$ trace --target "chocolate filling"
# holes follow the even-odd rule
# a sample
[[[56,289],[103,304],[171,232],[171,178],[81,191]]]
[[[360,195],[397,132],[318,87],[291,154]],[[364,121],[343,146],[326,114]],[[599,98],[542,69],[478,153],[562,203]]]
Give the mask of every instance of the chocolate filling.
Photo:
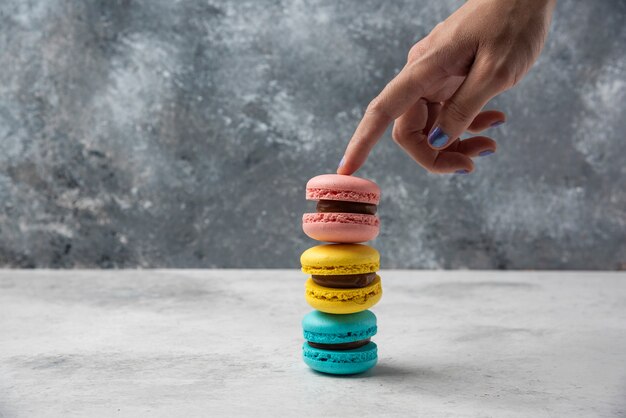
[[[368,273],[345,275],[312,275],[312,280],[317,284],[324,287],[337,288],[360,288],[368,286],[376,279],[376,272],[372,272]]]
[[[311,342],[309,341],[307,342],[309,346],[316,348],[328,350],[349,350],[358,348],[363,346],[369,343],[370,339],[368,339],[351,342],[346,343],[334,344],[323,344]]]
[[[339,201],[329,200],[318,200],[316,208],[317,212],[326,213],[330,212],[341,213],[351,213],[375,215],[377,210],[377,205],[373,204],[356,202]]]

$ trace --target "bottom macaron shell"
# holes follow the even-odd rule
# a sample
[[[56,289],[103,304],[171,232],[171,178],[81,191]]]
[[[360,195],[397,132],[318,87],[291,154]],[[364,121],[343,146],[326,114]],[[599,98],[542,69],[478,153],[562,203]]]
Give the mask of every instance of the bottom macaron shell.
[[[320,349],[309,346],[306,341],[303,346],[303,359],[306,364],[314,370],[324,373],[340,375],[344,375],[355,374],[364,372],[373,367],[377,362],[377,347],[375,343],[371,342],[364,346],[353,350],[335,351]]]
[[[315,310],[305,315],[302,321],[303,334],[305,341],[321,344],[342,344],[369,339],[377,333],[377,319],[375,314],[368,310],[356,313],[339,315],[326,313]]]
[[[369,241],[375,239],[379,232],[379,226],[332,222],[326,223],[303,223],[302,227],[306,235],[313,239],[324,242],[347,243],[356,243]]]
[[[332,314],[350,314],[366,310],[378,303],[382,296],[382,289],[380,277],[377,275],[375,280],[368,286],[361,288],[347,288],[343,289],[323,287],[317,284],[309,277],[305,285],[305,299],[310,306],[319,311]]]

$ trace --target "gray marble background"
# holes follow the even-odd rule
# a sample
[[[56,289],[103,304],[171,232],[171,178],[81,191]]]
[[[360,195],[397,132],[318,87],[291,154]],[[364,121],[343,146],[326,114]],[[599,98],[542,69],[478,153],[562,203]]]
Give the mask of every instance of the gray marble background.
[[[458,1],[174,1],[170,0],[118,1],[3,0],[0,4],[0,267],[297,267],[300,252],[314,244],[300,231],[300,215],[313,207],[304,200],[304,183],[312,176],[334,170],[366,104],[402,66],[409,47],[462,2]],[[509,122],[492,133],[499,143],[499,153],[479,160],[476,172],[466,177],[427,175],[385,137],[359,174],[378,181],[384,194],[380,209],[382,232],[373,245],[381,251],[385,268],[623,269],[626,262],[626,140],[626,3],[622,0],[586,1],[560,0],[544,55],[521,85],[494,100],[491,105],[508,112]]]

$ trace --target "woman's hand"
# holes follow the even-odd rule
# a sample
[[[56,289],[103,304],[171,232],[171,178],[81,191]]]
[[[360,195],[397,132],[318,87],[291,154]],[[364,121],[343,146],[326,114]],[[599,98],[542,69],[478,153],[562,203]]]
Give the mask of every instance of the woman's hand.
[[[446,20],[435,27],[430,34],[412,47],[405,66],[400,72],[369,105],[348,146],[337,172],[341,174],[352,174],[364,163],[369,153],[390,123],[395,120],[392,137],[413,159],[427,170],[436,173],[470,173],[473,169],[472,157],[494,153],[497,145],[491,138],[480,136],[460,141],[459,137],[464,131],[479,132],[505,121],[505,115],[500,111],[480,111],[491,98],[512,87],[523,78],[538,57],[545,41],[556,0],[469,0]]]

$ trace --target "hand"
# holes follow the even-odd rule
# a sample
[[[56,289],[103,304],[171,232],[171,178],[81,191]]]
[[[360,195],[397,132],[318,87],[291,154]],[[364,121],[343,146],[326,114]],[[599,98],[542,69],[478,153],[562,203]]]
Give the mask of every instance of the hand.
[[[413,159],[427,170],[436,173],[468,173],[473,171],[472,157],[495,152],[496,144],[491,138],[480,136],[460,141],[459,137],[464,131],[479,132],[505,121],[505,115],[500,111],[480,111],[490,99],[515,85],[529,70],[538,57],[545,41],[556,0],[469,0],[446,20],[435,27],[430,34],[412,47],[408,55],[407,63],[401,71],[368,106],[364,115],[349,143],[337,173],[351,174],[361,167],[369,153],[391,122],[395,120],[392,137]]]

